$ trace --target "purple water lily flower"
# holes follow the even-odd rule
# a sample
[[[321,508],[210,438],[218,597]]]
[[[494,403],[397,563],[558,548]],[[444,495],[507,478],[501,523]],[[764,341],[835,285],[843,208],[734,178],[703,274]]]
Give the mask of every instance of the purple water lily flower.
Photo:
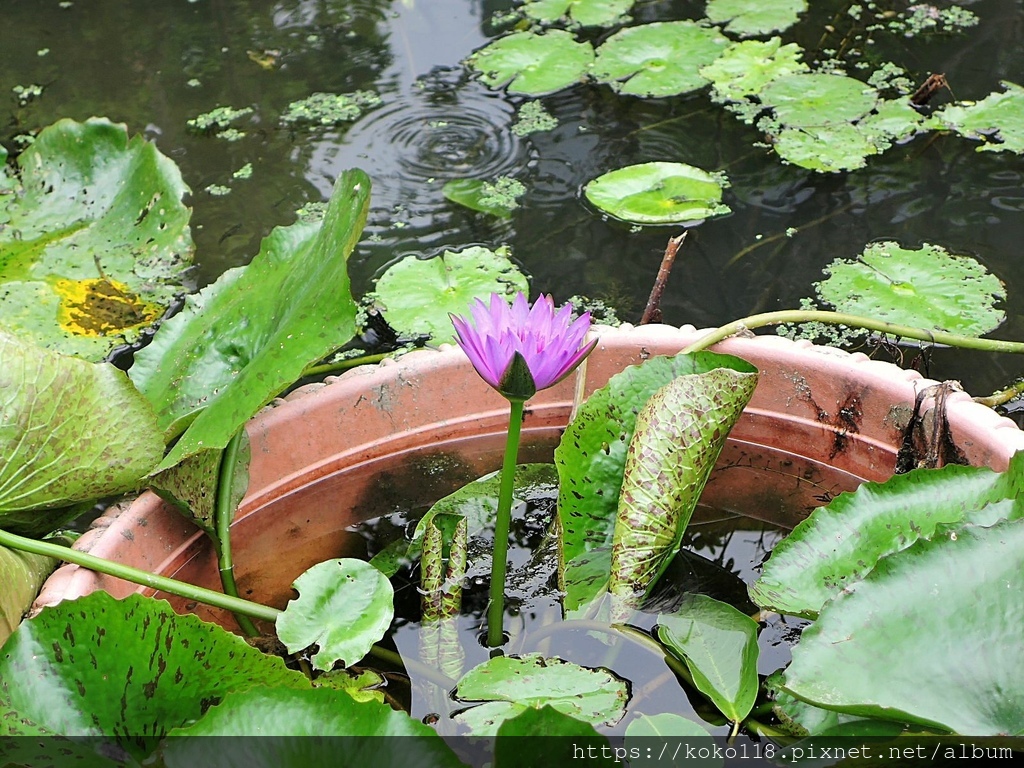
[[[552,297],[543,295],[530,307],[527,299],[520,291],[511,306],[500,294],[491,294],[489,305],[477,298],[470,308],[473,324],[467,318],[451,315],[459,343],[482,378],[509,399],[526,400],[536,392],[558,383],[576,368],[590,353],[597,343],[596,339],[584,345],[583,341],[591,326],[590,315],[586,312],[570,324],[572,306],[567,304],[556,311]]]

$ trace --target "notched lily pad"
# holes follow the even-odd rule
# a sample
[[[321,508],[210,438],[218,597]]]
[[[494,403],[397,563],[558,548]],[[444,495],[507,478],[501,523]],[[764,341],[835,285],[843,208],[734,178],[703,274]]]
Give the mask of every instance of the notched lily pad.
[[[517,32],[494,41],[468,58],[467,63],[491,87],[498,88],[508,84],[508,92],[539,95],[559,90],[582,80],[594,59],[593,49],[589,42],[579,42],[567,31],[554,29],[543,33]]]
[[[508,657],[495,657],[467,672],[454,692],[460,700],[470,702],[479,701],[488,702],[459,713],[455,719],[471,728],[473,735],[494,735],[502,722],[531,708],[550,706],[564,714],[594,725],[605,724],[611,725],[621,720],[629,694],[626,683],[606,670],[591,670],[557,658],[545,658],[538,654],[529,654],[520,658]]]
[[[383,637],[394,615],[394,591],[388,579],[377,569],[365,561],[351,558],[343,558],[317,564],[298,577],[293,585],[300,597],[289,602],[285,610],[276,621],[277,636],[293,654],[315,644],[319,651],[311,658],[315,669],[328,670],[339,660],[349,667],[364,657],[372,645]]]
[[[784,30],[797,22],[800,14],[807,10],[807,0],[772,0],[768,3],[763,0],[708,0],[706,11],[708,19],[715,23],[725,23],[724,30],[740,37],[757,36]]]
[[[1005,299],[1005,286],[972,257],[950,253],[940,246],[925,244],[921,249],[904,249],[891,240],[868,245],[856,261],[836,260],[826,268],[829,277],[816,285],[818,296],[839,311],[878,318],[890,322],[922,328],[939,330],[970,336],[978,336],[993,330],[1003,322],[1006,313],[995,305]]]
[[[7,151],[0,146],[0,319],[5,329],[39,345],[92,360],[102,360],[113,348],[132,342],[163,313],[176,294],[183,292],[182,280],[194,250],[188,226],[190,211],[180,200],[189,191],[174,163],[141,137],[128,138],[126,127],[98,117],[82,123],[64,119],[43,130],[13,165],[6,163]]]
[[[686,93],[707,85],[708,79],[700,74],[700,69],[708,65],[721,55],[729,41],[715,29],[700,26],[690,21],[671,22],[658,22],[629,27],[616,33],[598,48],[591,75],[597,80],[609,84],[619,93],[652,97],[664,97]]]
[[[723,174],[710,173],[699,168],[681,163],[653,162],[626,167],[606,173],[585,185],[584,193],[588,200],[602,211],[622,220],[643,224],[660,224],[694,222],[731,212],[721,201],[723,189],[730,184]]]
[[[481,246],[472,246],[459,251],[446,251],[440,255],[424,260],[412,254],[389,267],[378,280],[374,291],[367,299],[380,306],[389,324],[402,335],[413,336],[428,333],[436,344],[455,340],[449,313],[464,315],[474,298],[485,298],[493,292],[512,298],[518,292],[528,292],[528,281],[509,257],[509,249],[503,245],[494,252]]]
[[[795,42],[783,45],[780,38],[774,37],[767,41],[745,41],[729,45],[720,57],[700,70],[700,74],[712,82],[712,97],[717,101],[736,102],[759,93],[770,81],[789,75],[806,72],[809,67],[801,61],[803,51]]]
[[[527,0],[521,9],[526,16],[539,21],[554,22],[568,15],[572,21],[584,26],[609,26],[620,21],[633,4],[634,0]]]

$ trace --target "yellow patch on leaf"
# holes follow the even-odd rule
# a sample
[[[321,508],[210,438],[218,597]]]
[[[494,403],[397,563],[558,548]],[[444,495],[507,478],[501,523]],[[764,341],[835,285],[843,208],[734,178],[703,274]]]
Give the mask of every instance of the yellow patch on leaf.
[[[105,278],[80,280],[60,279],[56,281],[55,289],[60,298],[58,321],[63,330],[73,335],[98,337],[118,333],[131,328],[151,324],[161,315],[161,309],[154,304],[143,301],[124,284],[118,281]]]

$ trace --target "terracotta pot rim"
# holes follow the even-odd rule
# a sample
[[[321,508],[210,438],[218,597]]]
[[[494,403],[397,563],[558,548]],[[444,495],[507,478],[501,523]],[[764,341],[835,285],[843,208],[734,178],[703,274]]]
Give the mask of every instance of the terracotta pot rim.
[[[504,433],[508,413],[506,401],[476,377],[465,354],[455,345],[442,344],[439,348],[417,350],[298,389],[261,411],[247,425],[253,456],[250,488],[240,507],[236,520],[347,462],[371,461],[376,455],[409,448],[426,435],[441,441],[477,424],[494,433]],[[764,422],[779,421],[797,443],[812,436],[855,441],[864,462],[885,464],[894,453],[887,416],[873,424],[847,424],[840,419],[841,407],[824,395],[819,405],[812,392],[803,397],[804,377],[823,375],[823,382],[839,391],[852,386],[862,399],[906,409],[923,389],[937,383],[917,373],[855,353],[775,336],[732,337],[714,346],[713,351],[772,362],[771,376],[764,374],[743,421],[757,443]],[[107,557],[135,534],[155,537],[156,543],[141,566],[151,570],[180,555],[197,529],[149,491],[130,504],[119,505],[98,519],[74,547]],[[1003,470],[1013,453],[1024,448],[1024,433],[1010,420],[973,401],[965,392],[955,392],[946,399],[947,413],[956,440],[972,462]],[[654,354],[672,354],[706,333],[692,326],[624,325],[616,328],[597,326],[593,329],[600,341],[587,365],[622,368]],[[524,429],[560,429],[565,425],[575,383],[572,377],[532,398]],[[101,586],[96,573],[65,565],[48,580],[36,603],[37,608],[88,592]],[[458,400],[436,414],[415,398],[427,377],[439,377],[442,382],[459,380],[472,390],[468,396],[475,408],[465,412],[465,403]],[[316,430],[326,414],[339,420],[378,419],[379,438],[346,445],[342,436]],[[892,469],[858,471],[864,480]],[[391,407],[398,396],[410,399],[398,408]],[[278,449],[283,435],[294,449]],[[586,385],[588,395],[602,381]]]

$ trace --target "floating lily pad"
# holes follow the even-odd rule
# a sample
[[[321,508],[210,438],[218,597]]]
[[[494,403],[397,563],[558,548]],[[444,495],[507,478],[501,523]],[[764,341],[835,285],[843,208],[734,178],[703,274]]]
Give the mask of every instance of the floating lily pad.
[[[705,86],[708,81],[698,70],[714,61],[730,42],[715,29],[700,26],[690,21],[652,23],[626,28],[616,33],[598,48],[591,75],[600,82],[609,83],[617,92],[641,96],[665,97],[689,92]]]
[[[658,638],[674,654],[685,662],[698,689],[712,700],[721,712],[734,723],[740,723],[749,713],[757,697],[759,686],[757,667],[758,651],[757,637],[758,623],[732,606],[697,593],[688,597],[677,613],[658,616]]]
[[[598,733],[592,725],[565,714],[550,706],[526,709],[514,717],[505,720],[500,724],[494,744],[494,757],[493,768],[521,768],[525,766],[546,766],[564,762],[578,754],[585,754],[588,768],[621,768],[621,762],[614,759],[608,738]],[[568,748],[560,762],[557,750]]]
[[[164,445],[152,407],[134,388],[123,372],[108,364],[90,362],[27,344],[0,331],[0,391],[3,395],[0,430],[0,528],[28,535],[41,535],[56,529],[76,513],[67,506],[135,489],[160,460]]]
[[[694,222],[731,212],[721,201],[723,190],[729,184],[724,175],[712,173],[683,163],[653,162],[622,168],[603,175],[585,185],[584,193],[589,201],[601,210],[619,219],[642,224],[660,224]]]
[[[866,166],[866,157],[877,153],[876,147],[853,125],[845,123],[834,123],[812,127],[784,128],[773,140],[772,145],[776,152],[783,160],[811,170],[827,172],[854,170]]]
[[[298,577],[293,585],[300,597],[290,601],[276,622],[278,636],[292,654],[314,645],[319,647],[311,660],[315,669],[328,670],[339,660],[349,667],[364,657],[372,645],[383,637],[394,615],[394,591],[386,576],[366,561],[350,558],[344,558],[318,563]]]
[[[494,735],[502,722],[522,713],[528,708],[550,706],[562,713],[594,725],[604,724],[611,725],[621,720],[629,694],[627,684],[606,670],[591,670],[557,658],[545,658],[538,654],[529,654],[520,658],[495,657],[469,671],[460,681],[455,693],[460,700],[489,702],[464,711],[456,716],[456,720],[470,727],[473,735]]]
[[[519,207],[518,199],[526,192],[526,187],[519,181],[510,177],[500,177],[492,181],[477,179],[456,179],[446,182],[441,191],[447,199],[471,209],[506,219],[511,218],[512,211]]]
[[[835,260],[827,269],[829,277],[816,285],[818,296],[839,311],[882,319],[889,322],[971,336],[979,336],[994,329],[1003,321],[1005,313],[994,305],[1005,297],[1005,289],[1001,281],[970,256],[951,254],[940,246],[926,245],[919,249],[904,249],[892,241],[870,244],[856,261]]]
[[[975,104],[956,104],[948,106],[933,115],[928,125],[941,129],[951,129],[968,138],[982,140],[977,151],[1009,151],[1019,154],[1024,153],[1024,87],[1008,81],[1002,81],[1005,92],[991,94]]]
[[[634,0],[527,0],[522,9],[527,16],[539,21],[554,22],[566,16],[571,17],[572,21],[584,26],[608,26],[618,22],[633,4]]]
[[[793,25],[807,8],[807,0],[772,0],[768,3],[763,0],[708,0],[705,12],[709,20],[715,23],[726,23],[725,30],[740,37],[757,36],[784,30]]]
[[[713,97],[720,101],[740,101],[748,96],[757,95],[770,81],[789,75],[805,72],[809,68],[801,60],[803,51],[797,43],[782,44],[780,38],[774,37],[767,41],[745,41],[729,45],[720,57],[700,70],[700,75],[712,81]]]
[[[823,609],[816,622],[803,632],[784,677],[783,689],[793,695],[816,705],[857,715],[917,723],[971,736],[1020,734],[1024,729],[1024,658],[1018,638],[1024,617],[1024,587],[1019,576],[1024,566],[1024,520],[1019,519],[985,527],[968,526],[928,541],[920,540],[908,549],[881,560],[864,580],[850,585]]]
[[[761,90],[760,97],[763,103],[773,108],[777,120],[783,126],[793,128],[821,126],[832,123],[848,123],[862,118],[874,109],[878,100],[878,93],[874,88],[858,80],[840,74],[800,73],[774,79]]]
[[[582,80],[594,59],[593,48],[588,42],[577,42],[570,33],[563,30],[550,30],[544,33],[517,32],[494,41],[468,58],[467,64],[480,74],[482,80],[495,89],[508,84],[508,92],[539,95],[559,90]]]
[[[183,292],[182,279],[194,251],[188,226],[190,211],[180,200],[189,191],[174,163],[141,137],[129,138],[125,126],[95,117],[83,123],[64,119],[43,130],[17,160],[16,169],[6,164],[7,151],[0,145],[0,284],[0,324],[8,331],[40,345],[92,360],[101,360],[114,348],[134,341],[161,316],[176,294]]]
[[[474,298],[485,298],[494,292],[512,299],[518,292],[529,292],[528,281],[510,259],[508,248],[503,246],[494,251],[480,246],[474,246],[458,251],[445,251],[442,255],[427,259],[408,256],[387,269],[378,280],[370,300],[381,306],[388,322],[399,334],[410,336],[429,334],[435,343],[452,342],[456,336],[448,313],[465,314]]]

